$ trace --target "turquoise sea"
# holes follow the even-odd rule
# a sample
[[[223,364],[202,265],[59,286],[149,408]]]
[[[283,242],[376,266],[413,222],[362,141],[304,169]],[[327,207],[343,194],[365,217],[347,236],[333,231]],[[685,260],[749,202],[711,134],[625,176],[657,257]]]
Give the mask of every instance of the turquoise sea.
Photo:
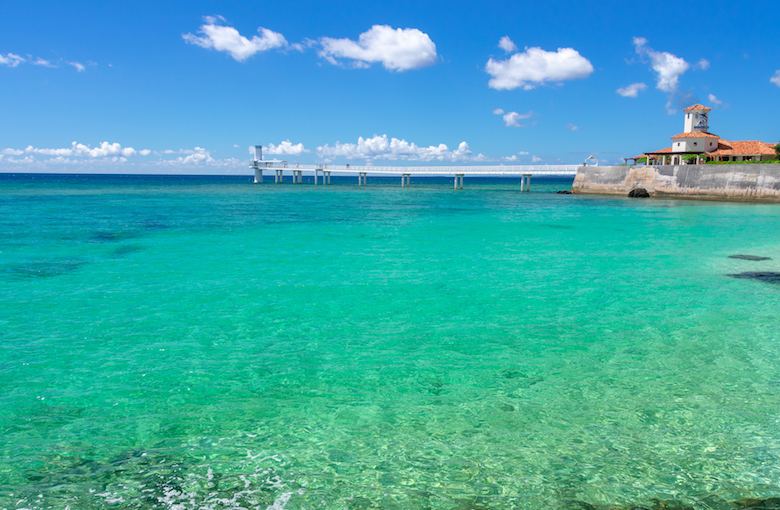
[[[0,509],[368,509],[451,510],[659,508],[732,509],[738,499],[780,497],[780,285],[727,275],[752,271],[780,271],[780,205],[562,195],[553,192],[570,187],[571,178],[533,178],[531,193],[520,193],[518,179],[466,179],[464,191],[453,191],[451,179],[413,179],[411,188],[400,188],[399,179],[368,178],[368,187],[357,187],[355,178],[334,178],[332,186],[251,184],[249,177],[1,175],[0,193]],[[763,262],[728,258],[735,253],[771,257]]]

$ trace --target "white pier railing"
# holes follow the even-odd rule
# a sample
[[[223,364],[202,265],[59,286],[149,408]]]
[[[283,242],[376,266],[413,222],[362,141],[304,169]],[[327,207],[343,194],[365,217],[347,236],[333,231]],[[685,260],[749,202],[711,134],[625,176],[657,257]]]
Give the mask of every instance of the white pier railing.
[[[577,169],[580,165],[496,165],[474,166],[362,166],[322,164],[306,165],[275,161],[251,161],[249,167],[255,169],[267,170],[311,171],[317,173],[321,171],[358,174],[407,175],[429,176],[444,175],[452,176],[459,175],[482,175],[486,176],[511,175],[576,175]]]
[[[254,183],[263,183],[263,170],[275,170],[275,183],[282,183],[284,171],[292,172],[293,183],[302,184],[303,180],[302,175],[303,171],[311,171],[314,175],[314,185],[318,185],[320,171],[322,175],[322,185],[329,185],[331,181],[331,172],[337,172],[343,174],[357,174],[358,180],[358,186],[365,186],[368,173],[380,175],[395,175],[401,177],[401,187],[410,187],[412,175],[423,176],[454,176],[454,189],[463,189],[463,179],[465,175],[478,176],[509,176],[514,175],[520,177],[520,191],[530,191],[530,179],[532,175],[576,175],[578,165],[503,165],[481,166],[418,166],[410,167],[388,166],[359,166],[322,164],[310,165],[292,164],[282,161],[272,161],[252,160],[250,166],[254,171]]]

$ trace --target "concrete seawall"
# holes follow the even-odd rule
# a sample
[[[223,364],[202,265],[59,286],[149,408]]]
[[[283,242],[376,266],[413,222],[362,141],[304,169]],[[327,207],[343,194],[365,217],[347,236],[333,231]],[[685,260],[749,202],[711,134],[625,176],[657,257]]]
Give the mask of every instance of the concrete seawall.
[[[738,164],[734,165],[722,165],[598,166],[579,166],[571,191],[576,194],[607,194],[627,196],[630,191],[637,188],[645,188],[651,196],[736,201],[765,202],[780,202],[780,164]]]

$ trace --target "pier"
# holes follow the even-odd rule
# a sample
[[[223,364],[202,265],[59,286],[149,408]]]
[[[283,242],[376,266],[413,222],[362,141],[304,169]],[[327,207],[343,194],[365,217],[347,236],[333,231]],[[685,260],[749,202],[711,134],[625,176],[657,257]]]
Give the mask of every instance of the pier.
[[[275,171],[275,183],[282,183],[283,173],[291,172],[294,184],[303,184],[302,171],[314,173],[314,185],[319,185],[321,176],[323,185],[331,185],[331,172],[356,176],[358,186],[366,186],[368,174],[387,176],[400,176],[401,187],[411,187],[411,176],[450,176],[454,178],[454,190],[464,190],[464,176],[516,176],[520,178],[520,191],[530,191],[531,177],[535,175],[576,175],[579,165],[506,165],[462,166],[362,166],[319,164],[308,165],[298,164],[290,164],[284,161],[266,161],[262,159],[262,146],[255,146],[255,159],[251,161],[249,166],[254,170],[254,183],[263,183],[263,170]]]

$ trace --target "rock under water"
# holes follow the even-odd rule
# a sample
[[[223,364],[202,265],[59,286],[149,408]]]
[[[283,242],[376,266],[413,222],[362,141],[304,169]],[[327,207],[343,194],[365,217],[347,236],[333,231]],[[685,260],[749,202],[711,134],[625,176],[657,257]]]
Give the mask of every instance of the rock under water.
[[[730,255],[728,258],[744,260],[755,261],[771,260],[771,258],[769,257],[750,255],[740,254],[736,254],[734,255]]]
[[[727,275],[734,278],[758,280],[759,281],[776,284],[780,284],[780,272],[741,272],[743,273],[731,274]]]

